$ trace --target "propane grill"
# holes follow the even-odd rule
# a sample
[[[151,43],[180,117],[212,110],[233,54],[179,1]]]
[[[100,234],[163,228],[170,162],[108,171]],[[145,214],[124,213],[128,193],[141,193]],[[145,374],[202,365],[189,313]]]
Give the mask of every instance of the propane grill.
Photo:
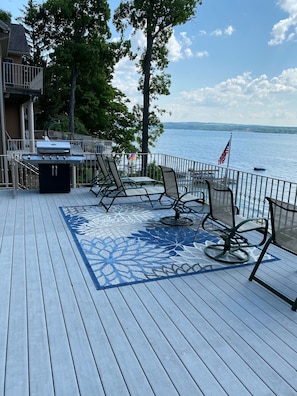
[[[58,141],[43,141],[36,144],[37,153],[33,153],[23,154],[22,157],[25,162],[38,165],[39,169],[39,185],[40,193],[61,192],[70,192],[70,182],[71,180],[70,165],[75,165],[83,161],[84,161],[84,156],[80,154],[72,154],[70,142]]]
[[[84,156],[80,154],[75,154],[75,155],[71,153],[71,147],[70,142],[46,141],[42,142],[36,142],[37,153],[23,154],[22,159],[26,162],[34,164],[69,164],[74,165],[84,161]]]

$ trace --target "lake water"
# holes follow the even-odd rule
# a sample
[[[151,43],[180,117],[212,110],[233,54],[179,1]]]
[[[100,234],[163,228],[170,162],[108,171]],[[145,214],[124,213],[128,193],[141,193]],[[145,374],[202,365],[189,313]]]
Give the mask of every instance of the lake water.
[[[232,137],[229,168],[254,173],[254,167],[266,168],[264,172],[257,172],[261,174],[290,181],[297,182],[297,134],[264,133],[248,132],[232,132]],[[212,164],[216,164],[230,137],[230,132],[218,131],[166,129],[157,142],[156,147],[151,150],[154,153],[161,153]],[[227,162],[227,157],[225,162],[222,166],[226,166]]]

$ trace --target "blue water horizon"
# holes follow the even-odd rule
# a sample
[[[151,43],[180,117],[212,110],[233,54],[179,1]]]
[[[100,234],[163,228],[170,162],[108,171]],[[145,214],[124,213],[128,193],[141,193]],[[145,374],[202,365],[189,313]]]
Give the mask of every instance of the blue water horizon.
[[[155,146],[151,151],[154,153],[161,153],[183,158],[218,165],[218,160],[228,141],[232,136],[230,153],[229,168],[238,170],[255,173],[254,168],[264,168],[263,175],[290,181],[297,182],[297,157],[296,153],[297,145],[297,133],[291,133],[262,132],[255,132],[251,130],[245,131],[215,130],[173,129],[165,128],[164,132],[159,138]],[[222,166],[226,166],[225,162]]]

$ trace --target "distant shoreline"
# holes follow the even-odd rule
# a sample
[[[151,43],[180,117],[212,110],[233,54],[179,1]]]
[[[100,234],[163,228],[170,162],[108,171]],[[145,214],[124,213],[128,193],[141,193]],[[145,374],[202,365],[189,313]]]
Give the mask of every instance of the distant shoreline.
[[[239,132],[249,132],[270,133],[297,134],[297,127],[266,126],[260,125],[250,125],[215,123],[191,122],[163,122],[164,129],[174,129],[197,130],[222,131]]]

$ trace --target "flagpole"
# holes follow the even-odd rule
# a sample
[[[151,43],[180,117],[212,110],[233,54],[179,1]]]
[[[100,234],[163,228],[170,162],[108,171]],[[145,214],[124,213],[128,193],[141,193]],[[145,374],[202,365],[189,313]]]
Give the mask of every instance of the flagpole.
[[[225,174],[225,182],[224,180],[225,186],[227,186],[228,174],[229,169],[230,155],[231,151],[232,135],[232,131],[230,134],[229,144],[228,142],[229,146],[229,147],[227,163]]]
[[[230,155],[231,151],[232,135],[232,131],[230,134],[229,145],[229,150],[228,154],[227,167],[226,169],[228,170],[229,168]]]

